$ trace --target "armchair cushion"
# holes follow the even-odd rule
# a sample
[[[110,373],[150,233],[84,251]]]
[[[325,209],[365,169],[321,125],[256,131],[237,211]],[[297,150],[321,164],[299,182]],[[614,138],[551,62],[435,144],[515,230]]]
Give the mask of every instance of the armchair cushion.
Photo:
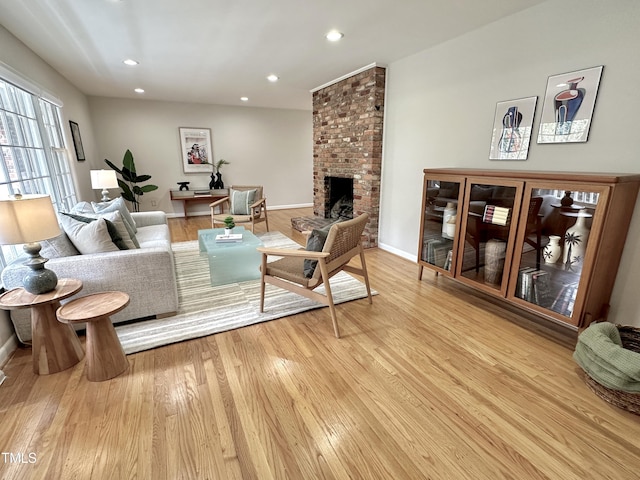
[[[249,190],[235,190],[231,189],[230,194],[230,213],[233,215],[251,215],[251,206],[254,202],[256,191],[255,189]]]
[[[311,233],[308,237],[305,249],[308,251],[314,251],[319,252],[323,251],[324,246],[330,229],[337,222],[333,222],[319,229],[313,229]],[[303,270],[305,278],[311,278],[317,265],[317,260],[304,259]]]

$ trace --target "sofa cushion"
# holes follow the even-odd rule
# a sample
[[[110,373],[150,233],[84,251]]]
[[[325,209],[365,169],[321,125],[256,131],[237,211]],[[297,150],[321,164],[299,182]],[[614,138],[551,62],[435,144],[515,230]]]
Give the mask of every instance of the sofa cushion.
[[[64,231],[63,227],[61,226],[62,234],[49,240],[40,241],[41,247],[40,255],[47,259],[79,255],[80,253],[70,240],[68,236]]]
[[[108,202],[102,202],[98,203],[94,202],[91,203],[95,213],[107,213],[116,210],[120,212],[133,241],[133,238],[137,232],[137,227],[134,220],[129,211],[122,196]]]
[[[233,215],[250,215],[250,206],[255,202],[256,189],[248,190],[235,190],[231,189],[230,194],[230,213]]]
[[[162,248],[166,250],[171,250],[171,245],[170,234],[168,225],[164,224],[159,225],[151,225],[139,228],[138,231],[137,236],[141,248],[151,248],[155,247]]]
[[[75,219],[69,214],[62,214],[59,218],[65,232],[71,241],[81,254],[84,254],[119,251],[119,249],[112,240],[107,227],[107,221],[102,217],[88,223]]]
[[[112,234],[112,239],[121,250],[139,248],[139,244],[133,241],[119,210],[106,213],[86,213],[81,216],[91,219],[96,219],[102,217],[113,224],[117,231],[118,236],[127,248],[121,248],[116,241],[116,239]],[[110,226],[109,223],[106,225]]]

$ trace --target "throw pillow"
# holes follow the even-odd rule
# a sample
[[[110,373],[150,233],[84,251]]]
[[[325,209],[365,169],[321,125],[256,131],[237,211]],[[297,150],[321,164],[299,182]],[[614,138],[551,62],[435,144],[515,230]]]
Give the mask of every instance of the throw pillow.
[[[81,254],[86,254],[119,251],[118,247],[112,241],[108,231],[106,219],[101,218],[89,223],[82,222],[73,218],[69,215],[64,214],[60,216],[60,221],[66,234],[67,234],[71,241]]]
[[[86,213],[81,215],[88,219],[96,219],[102,217],[109,222],[107,225],[113,224],[117,232],[118,241],[122,241],[127,248],[120,248],[120,246],[112,235],[112,239],[120,249],[134,249],[139,248],[139,244],[133,241],[131,237],[124,221],[119,211],[115,211],[107,213]],[[83,221],[81,217],[77,219]]]
[[[254,202],[256,191],[255,189],[251,190],[247,190],[243,191],[231,189],[230,194],[230,211],[231,215],[250,215],[250,207]]]
[[[129,211],[123,198],[119,197],[108,202],[99,202],[101,203],[91,202],[91,204],[95,213],[107,213],[113,211],[120,211],[121,215],[127,226],[127,229],[135,235],[137,232],[137,228],[134,220]]]
[[[119,211],[127,229],[130,238],[136,247],[139,248],[140,246],[136,238],[137,228],[134,220],[126,206],[124,199],[121,196],[108,202],[98,203],[92,202],[94,213],[101,213],[99,214],[109,213],[115,211]]]
[[[40,241],[41,247],[40,255],[49,259],[78,255],[80,254],[67,235],[61,226],[62,234],[49,240]]]
[[[108,233],[112,241],[119,250],[125,250],[129,249],[129,248],[123,239],[115,224],[107,218],[107,215],[114,217],[111,215],[117,212],[113,212],[104,216],[98,216],[92,217],[88,215],[96,215],[94,214],[86,214],[85,216],[63,213],[63,215],[68,216],[78,221],[83,222],[88,224],[97,220],[101,219],[105,220],[107,228]],[[126,231],[123,230],[127,237]]]
[[[319,229],[313,229],[307,240],[307,243],[305,249],[309,251],[321,252],[322,251],[330,229],[335,222]],[[306,278],[311,278],[313,275],[317,264],[317,260],[305,259],[303,266],[303,272]]]

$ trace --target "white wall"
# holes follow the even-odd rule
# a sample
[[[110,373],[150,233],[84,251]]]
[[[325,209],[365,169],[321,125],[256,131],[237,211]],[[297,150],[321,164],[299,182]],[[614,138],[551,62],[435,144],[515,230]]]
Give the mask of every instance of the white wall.
[[[444,44],[389,64],[386,106],[385,147],[383,162],[380,245],[416,260],[419,229],[422,169],[429,167],[463,167],[501,169],[639,173],[637,112],[640,98],[636,84],[640,74],[637,49],[640,44],[640,3],[635,0],[552,0]],[[577,144],[531,144],[527,162],[497,162],[488,160],[496,102],[537,95],[538,99],[533,132],[537,132],[548,76],[589,67],[605,65],[588,142]],[[636,293],[640,282],[640,254],[637,247],[640,237],[640,200],[636,207],[612,298],[611,321],[640,326],[640,298]]]
[[[160,209],[170,214],[183,215],[182,203],[170,201],[169,189],[178,189],[177,181],[190,181],[189,189],[208,188],[210,176],[206,174],[183,174],[178,127],[211,128],[214,162],[223,158],[231,163],[220,168],[225,186],[234,184],[263,185],[268,207],[308,205],[312,203],[312,116],[310,111],[210,105],[199,105],[182,103],[90,97],[89,102],[101,163],[106,158],[120,167],[126,148],[133,153],[138,173],[153,175],[149,183],[157,185],[159,190],[141,196],[142,210]],[[206,204],[190,206],[189,213],[209,211]],[[151,206],[152,200],[157,202],[157,206]]]

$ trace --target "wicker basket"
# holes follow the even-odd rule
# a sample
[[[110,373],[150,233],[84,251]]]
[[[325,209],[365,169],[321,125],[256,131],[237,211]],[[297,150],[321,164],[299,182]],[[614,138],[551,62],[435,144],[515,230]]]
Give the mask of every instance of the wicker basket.
[[[585,373],[584,377],[587,385],[595,394],[610,403],[618,407],[629,411],[640,416],[640,394],[621,391],[608,388],[600,384]],[[628,326],[617,326],[621,337],[623,348],[640,353],[640,329]]]

